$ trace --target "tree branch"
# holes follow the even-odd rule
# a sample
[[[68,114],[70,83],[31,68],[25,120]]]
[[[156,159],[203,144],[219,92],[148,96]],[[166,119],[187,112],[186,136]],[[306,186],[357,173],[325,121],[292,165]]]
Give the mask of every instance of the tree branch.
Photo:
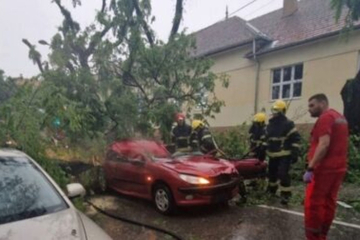
[[[102,5],[101,12],[104,13],[106,9],[106,0],[103,0],[102,3]]]
[[[69,25],[72,31],[76,32],[80,30],[80,27],[78,23],[73,20],[70,12],[62,6],[60,0],[54,0],[57,5],[59,8],[61,12],[65,19],[65,20]]]
[[[139,4],[138,0],[132,0],[136,13],[139,18],[143,29],[147,37],[149,43],[151,47],[154,45],[153,35],[152,34],[145,20],[142,12],[139,6]]]
[[[85,53],[87,56],[88,57],[93,53],[96,47],[101,41],[102,39],[107,33],[111,28],[113,26],[110,24],[107,26],[100,32],[95,33],[94,36],[93,36],[88,48],[86,49]]]
[[[37,65],[41,73],[45,72],[44,71],[41,60],[41,56],[40,53],[35,50],[35,46],[30,43],[27,39],[22,39],[22,42],[26,45],[28,46],[30,52],[29,56]]]
[[[181,19],[182,21],[183,7],[183,0],[177,0],[175,13],[173,21],[173,24],[169,38],[170,41],[177,33],[180,25]]]

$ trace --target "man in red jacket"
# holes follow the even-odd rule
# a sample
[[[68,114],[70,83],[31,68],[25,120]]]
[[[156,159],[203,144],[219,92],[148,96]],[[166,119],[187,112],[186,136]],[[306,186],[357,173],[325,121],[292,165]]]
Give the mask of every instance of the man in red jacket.
[[[346,119],[339,113],[333,109],[329,109],[327,96],[323,94],[316,94],[309,99],[308,105],[311,116],[318,119],[311,133],[311,143],[308,155],[308,168],[302,179],[307,183],[305,203],[305,226],[306,236],[308,240],[316,240],[318,239],[325,240],[335,215],[336,203],[337,195],[347,169],[348,135],[348,127]]]

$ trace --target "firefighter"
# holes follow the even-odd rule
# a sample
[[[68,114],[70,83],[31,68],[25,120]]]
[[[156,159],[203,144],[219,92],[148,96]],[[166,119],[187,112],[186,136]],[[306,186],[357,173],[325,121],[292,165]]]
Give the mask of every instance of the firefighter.
[[[260,160],[260,161],[264,161],[266,155],[264,145],[265,137],[266,123],[265,125],[266,118],[266,114],[262,112],[255,114],[253,119],[253,123],[250,129],[249,128],[250,140],[250,151],[249,156],[254,157]]]
[[[269,182],[267,191],[271,194],[275,195],[278,188],[278,178],[280,181],[280,188],[281,204],[287,205],[291,195],[291,179],[289,173],[290,168],[292,163],[295,163],[298,159],[300,151],[300,141],[301,139],[299,134],[295,127],[294,122],[290,120],[285,116],[287,108],[287,104],[281,100],[277,100],[273,105],[271,109],[273,116],[269,121],[269,123],[266,129],[266,140],[265,145],[267,149],[266,153],[269,158],[269,167],[268,172]]]
[[[185,115],[181,113],[177,113],[175,117],[176,125],[174,125],[171,131],[172,141],[174,145],[175,143],[175,148],[176,152],[186,152],[190,150],[190,144],[189,146],[190,137],[192,130],[190,126],[185,122]]]
[[[211,134],[209,130],[205,125],[203,121],[199,120],[193,120],[192,123],[192,128],[193,132],[191,138],[191,145],[194,151],[195,150],[199,150],[205,154],[211,154],[216,155],[217,151],[216,145]]]
[[[360,68],[357,74],[354,79],[349,79],[346,83],[341,91],[341,96],[343,101],[344,107],[344,115],[348,122],[349,129],[352,134],[360,135],[360,81]]]

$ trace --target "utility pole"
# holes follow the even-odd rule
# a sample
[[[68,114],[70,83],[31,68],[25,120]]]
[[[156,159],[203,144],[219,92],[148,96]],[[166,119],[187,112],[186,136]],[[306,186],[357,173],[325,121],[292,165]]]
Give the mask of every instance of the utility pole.
[[[226,5],[226,16],[225,20],[227,20],[229,16],[228,9],[228,5]]]

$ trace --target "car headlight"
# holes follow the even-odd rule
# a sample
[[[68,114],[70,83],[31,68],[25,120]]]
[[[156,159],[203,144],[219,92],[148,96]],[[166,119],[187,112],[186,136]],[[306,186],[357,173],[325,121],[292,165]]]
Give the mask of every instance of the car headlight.
[[[201,185],[205,185],[210,183],[210,181],[202,177],[190,176],[192,175],[179,174],[180,178],[186,182],[193,184]]]

